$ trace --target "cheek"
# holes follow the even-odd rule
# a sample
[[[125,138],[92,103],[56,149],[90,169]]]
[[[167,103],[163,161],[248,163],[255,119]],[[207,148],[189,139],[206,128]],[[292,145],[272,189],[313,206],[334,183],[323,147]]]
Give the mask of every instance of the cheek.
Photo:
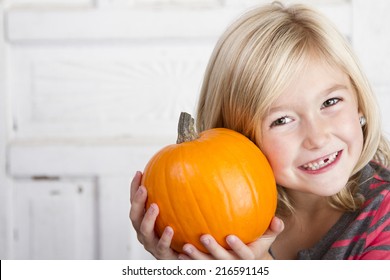
[[[359,116],[356,112],[352,112],[348,115],[349,114],[344,114],[338,118],[336,123],[335,126],[339,135],[347,144],[351,145],[357,149],[362,149],[363,143],[363,133],[362,128],[358,120]]]
[[[291,143],[290,144],[283,140],[284,138],[271,138],[269,139],[264,139],[263,144],[261,149],[267,158],[274,172],[275,176],[282,172],[285,168],[287,166],[291,163],[292,154],[292,150]]]
[[[351,125],[350,127],[346,126],[343,134],[345,141],[348,145],[349,149],[349,151],[355,162],[359,159],[363,149],[363,145],[364,139],[363,132],[361,127],[360,124],[358,124],[353,126]]]
[[[347,126],[347,125],[342,127],[345,128],[342,130],[344,135],[345,139],[350,142],[357,142],[355,143],[363,142],[363,133],[362,129],[360,125],[353,125]]]

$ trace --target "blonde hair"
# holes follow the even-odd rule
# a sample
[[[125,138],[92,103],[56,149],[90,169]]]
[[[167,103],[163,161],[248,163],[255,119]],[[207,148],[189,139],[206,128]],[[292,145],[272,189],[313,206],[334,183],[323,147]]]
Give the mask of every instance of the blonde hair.
[[[279,3],[274,3],[254,9],[245,14],[230,26],[220,38],[210,59],[205,75],[198,104],[197,119],[197,127],[199,131],[217,127],[226,127],[240,132],[260,146],[261,122],[271,105],[314,55],[332,66],[337,67],[349,76],[357,96],[359,112],[365,116],[367,122],[363,129],[364,145],[360,158],[354,169],[346,188],[328,199],[331,206],[341,210],[352,211],[360,207],[362,200],[357,191],[358,187],[359,172],[370,160],[375,159],[385,166],[389,165],[390,150],[387,140],[382,136],[379,112],[375,97],[365,76],[359,66],[356,58],[346,40],[328,20],[316,11],[304,5],[294,5],[286,7]],[[278,186],[279,199],[278,206],[279,213],[294,212],[293,204],[283,186]]]

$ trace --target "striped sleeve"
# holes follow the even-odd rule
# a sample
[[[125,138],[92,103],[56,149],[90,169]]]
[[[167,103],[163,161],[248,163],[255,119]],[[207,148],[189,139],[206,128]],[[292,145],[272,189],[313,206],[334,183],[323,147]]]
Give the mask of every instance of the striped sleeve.
[[[386,260],[390,260],[390,193],[388,189],[383,189],[380,195],[384,197],[370,222],[369,230],[366,235],[366,242],[365,248],[361,254],[357,259]]]
[[[367,207],[363,207],[364,210],[360,213],[353,224],[356,226],[356,231],[354,236],[351,236],[349,240],[340,240],[331,247],[348,246],[347,244],[340,244],[342,241],[353,244],[361,244],[355,247],[356,250],[352,250],[347,258],[348,259],[375,260],[390,260],[390,190],[388,185],[389,183],[375,176],[377,180],[370,185],[370,192],[375,195],[367,200],[366,203]],[[361,225],[366,224],[366,226]]]

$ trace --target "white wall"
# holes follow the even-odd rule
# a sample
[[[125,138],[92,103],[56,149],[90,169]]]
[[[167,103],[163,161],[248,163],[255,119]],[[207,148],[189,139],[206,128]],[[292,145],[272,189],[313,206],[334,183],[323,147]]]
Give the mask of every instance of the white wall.
[[[128,220],[129,200],[129,182],[136,170],[141,170],[154,152],[175,140],[177,118],[181,111],[195,112],[196,101],[206,63],[216,40],[228,23],[254,4],[268,1],[240,0],[10,0],[0,2],[0,227],[0,259],[142,259],[150,257],[138,243]],[[385,120],[390,119],[390,35],[389,2],[384,0],[367,1],[359,0],[308,1],[329,16],[351,40],[379,98]],[[385,129],[390,133],[390,124],[385,122]]]

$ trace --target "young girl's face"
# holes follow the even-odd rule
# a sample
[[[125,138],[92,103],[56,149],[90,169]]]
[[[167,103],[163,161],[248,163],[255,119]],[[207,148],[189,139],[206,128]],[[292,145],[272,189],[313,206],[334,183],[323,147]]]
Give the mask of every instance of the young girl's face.
[[[282,94],[271,107],[269,114],[265,117],[262,123],[261,149],[267,157],[273,169],[278,184],[290,189],[323,196],[331,196],[340,191],[346,184],[360,156],[363,145],[363,135],[359,120],[359,114],[356,94],[347,75],[337,68],[333,68],[317,60],[312,60],[307,67]]]

